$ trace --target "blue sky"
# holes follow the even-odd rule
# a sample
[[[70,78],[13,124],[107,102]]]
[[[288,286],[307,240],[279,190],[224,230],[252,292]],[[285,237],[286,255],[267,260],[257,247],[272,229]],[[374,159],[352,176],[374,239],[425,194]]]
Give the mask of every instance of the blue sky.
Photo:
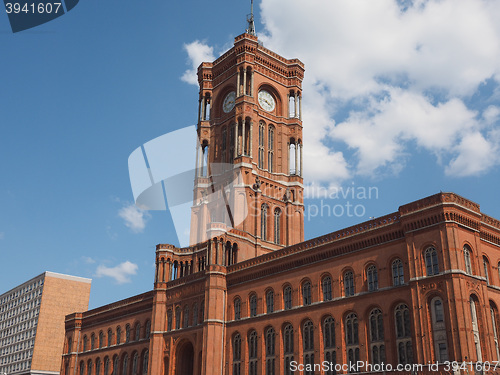
[[[177,241],[170,216],[164,212],[144,212],[134,207],[126,160],[132,151],[149,140],[196,122],[198,93],[191,70],[202,60],[218,56],[232,46],[233,38],[243,32],[250,1],[220,1],[150,2],[112,1],[82,1],[71,12],[47,24],[12,35],[6,14],[0,17],[0,259],[0,293],[46,270],[92,278],[91,308],[152,289],[155,244]],[[453,191],[480,204],[484,213],[500,219],[500,201],[498,197],[500,150],[500,25],[500,1],[469,0],[361,1],[289,0],[285,9],[279,0],[256,1],[257,31],[265,46],[288,58],[298,57],[307,65],[303,90],[305,174],[307,183],[325,187],[331,193],[341,190],[377,188],[371,199],[331,198],[322,201],[337,213],[312,217],[305,223],[307,239],[398,210],[398,206],[441,191]],[[358,215],[347,215],[346,205],[358,206]],[[319,198],[306,202],[321,205]]]

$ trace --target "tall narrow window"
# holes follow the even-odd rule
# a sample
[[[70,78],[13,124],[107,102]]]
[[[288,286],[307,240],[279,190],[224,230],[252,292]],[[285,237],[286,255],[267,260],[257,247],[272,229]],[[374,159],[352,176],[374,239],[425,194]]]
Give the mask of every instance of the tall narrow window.
[[[81,362],[80,363],[79,370],[79,374],[82,375],[84,375],[85,374],[84,369],[85,371],[84,367],[85,365],[83,361]]]
[[[311,294],[311,283],[308,281],[307,281],[303,283],[302,287],[303,305],[305,306],[310,305],[312,301]]]
[[[257,334],[255,330],[250,333],[248,341],[248,349],[249,359],[248,366],[249,366],[248,370],[248,374],[251,375],[257,375],[258,368],[257,363],[258,365],[258,355],[257,350],[258,346],[257,339]]]
[[[377,308],[371,311],[369,319],[370,333],[370,346],[372,363],[377,364],[384,363],[385,361],[384,329],[383,324],[383,316],[381,310]]]
[[[122,375],[128,375],[129,373],[128,365],[129,366],[128,360],[128,356],[129,355],[125,354],[122,361]]]
[[[322,287],[323,297],[323,301],[330,301],[332,298],[332,281],[330,276],[325,276],[322,280]]]
[[[146,323],[146,333],[145,338],[148,339],[150,338],[151,326],[151,322],[149,319]]]
[[[172,310],[169,309],[167,312],[167,330],[169,333],[172,329]]]
[[[183,328],[185,328],[189,327],[189,307],[187,304],[184,308],[183,317]]]
[[[294,332],[292,324],[288,324],[284,329],[283,336],[283,340],[284,362],[284,375],[291,375],[294,373],[291,368],[290,364],[294,359]]]
[[[432,330],[434,341],[434,347],[436,359],[440,362],[448,361],[448,353],[447,346],[448,348],[446,328],[444,320],[443,301],[438,297],[436,297],[430,301],[431,312]]]
[[[334,375],[333,367],[334,370],[336,362],[335,337],[335,320],[330,316],[325,318],[323,322],[323,331],[324,353],[324,361],[328,363],[329,367],[325,374],[328,375]]]
[[[274,128],[271,124],[268,129],[268,171],[272,173],[274,170],[273,166],[274,162]]]
[[[395,312],[396,338],[396,342],[398,357],[398,363],[403,364],[409,364],[413,363],[413,354],[411,337],[410,322],[410,313],[407,305],[401,304],[396,307]]]
[[[495,346],[496,360],[500,360],[499,340],[498,339],[498,311],[496,307],[492,301],[490,301],[490,315],[492,323],[493,333]]]
[[[435,248],[434,247],[430,247],[426,249],[425,254],[425,262],[426,266],[427,276],[430,276],[435,275],[439,273],[439,267],[438,263],[437,252]]]
[[[141,327],[140,323],[137,323],[135,327],[135,341],[139,341],[140,339],[140,333]]]
[[[85,335],[83,339],[83,351],[87,351],[88,349],[88,339],[86,335]]]
[[[132,373],[133,375],[137,375],[138,373],[138,355],[137,351],[134,355],[132,365]]]
[[[130,342],[131,329],[129,324],[128,326],[127,324],[126,329],[125,335],[126,333],[125,341],[126,343]]]
[[[465,271],[467,274],[472,275],[471,258],[470,250],[468,246],[464,246],[463,252],[464,252]]]
[[[238,298],[234,300],[234,318],[235,320],[239,320],[241,317],[241,300]]]
[[[101,363],[100,357],[96,359],[95,370],[95,375],[100,375]]]
[[[116,332],[116,343],[117,345],[121,343],[121,328],[119,327],[117,327]]]
[[[264,122],[260,122],[259,125],[259,139],[258,160],[258,166],[260,169],[264,169],[264,142],[265,130],[265,126]]]
[[[222,131],[221,150],[221,161],[222,163],[226,163],[227,161],[226,148],[227,150],[227,129],[224,127]]]
[[[267,213],[268,207],[266,204],[262,204],[261,209],[261,239],[264,241],[268,240],[267,239]]]
[[[92,373],[92,368],[93,364],[92,360],[89,360],[87,366],[87,375],[91,375]]]
[[[112,375],[118,375],[119,363],[119,359],[118,355],[115,355],[113,362],[113,368]]]
[[[375,265],[372,265],[368,267],[367,271],[368,291],[373,291],[378,290],[378,276],[377,269]]]
[[[269,290],[266,294],[266,310],[267,314],[274,312],[274,292],[271,290]]]
[[[91,350],[94,350],[95,348],[95,344],[96,338],[95,340],[95,335],[96,334],[92,333],[91,338],[91,343],[90,347],[91,345]]]
[[[281,224],[281,210],[279,209],[275,209],[274,214],[274,243],[276,244],[280,244],[281,242],[280,230]]]
[[[307,369],[312,369],[314,365],[314,329],[312,321],[307,321],[303,326],[303,362],[306,367],[306,371],[304,371],[304,375],[313,375],[315,371],[307,371]]]
[[[109,375],[110,362],[109,358],[107,358],[105,359],[104,368],[104,375]]]
[[[197,303],[194,303],[193,306],[193,324],[194,326],[198,325],[198,307]]]
[[[250,297],[250,317],[255,317],[257,314],[257,296],[254,294],[253,293]]]
[[[107,345],[108,347],[112,345],[112,331],[110,328],[107,333]]]
[[[486,257],[484,255],[483,258],[483,263],[484,273],[486,280],[488,286],[490,284],[489,275],[489,263]]]
[[[234,147],[235,147],[234,143],[235,133],[234,135],[235,124],[233,124],[230,126],[229,137],[229,142],[230,146],[229,151],[229,158],[228,156],[229,161],[233,160],[234,156]]]
[[[291,286],[286,286],[284,289],[283,293],[284,305],[284,309],[287,310],[292,308],[292,290]]]
[[[345,295],[346,297],[355,295],[354,282],[354,275],[352,271],[348,271],[344,273],[344,287]]]
[[[147,375],[148,371],[148,367],[149,355],[148,351],[145,351],[143,355],[142,364],[142,371],[143,375]]]
[[[178,305],[175,310],[175,328],[176,330],[181,328],[181,309]]]
[[[268,328],[265,334],[266,340],[265,347],[266,345],[266,375],[275,375],[275,332],[273,328]]]
[[[359,346],[358,323],[358,319],[356,313],[351,313],[345,317],[345,322],[346,344],[346,353],[347,359],[349,364],[359,362]]]
[[[238,332],[233,338],[233,375],[240,375],[241,373],[241,337]]]
[[[401,260],[402,259],[395,259],[392,263],[392,269],[393,285],[396,286],[403,285],[404,283],[404,277],[403,264]]]
[[[469,300],[470,304],[471,313],[472,327],[472,331],[475,345],[476,357],[476,361],[481,362],[482,362],[482,353],[480,341],[480,336],[478,320],[478,315],[476,303],[477,301],[472,295]]]

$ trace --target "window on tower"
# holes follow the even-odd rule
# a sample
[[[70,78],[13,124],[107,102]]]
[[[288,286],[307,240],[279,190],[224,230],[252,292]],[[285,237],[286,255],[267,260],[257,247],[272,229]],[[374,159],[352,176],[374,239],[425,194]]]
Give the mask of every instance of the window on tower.
[[[274,126],[270,125],[268,131],[268,171],[272,173],[274,170],[273,166],[274,164]]]
[[[264,147],[265,127],[265,123],[261,121],[259,124],[259,143],[258,162],[258,166],[260,169],[264,169]]]

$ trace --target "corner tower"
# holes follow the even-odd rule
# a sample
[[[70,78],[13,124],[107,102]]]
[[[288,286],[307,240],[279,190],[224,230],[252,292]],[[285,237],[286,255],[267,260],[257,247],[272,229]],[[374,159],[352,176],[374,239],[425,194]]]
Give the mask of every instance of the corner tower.
[[[239,261],[303,241],[303,226],[302,129],[301,106],[304,65],[297,59],[287,59],[263,47],[256,36],[248,30],[235,38],[234,47],[213,62],[202,63],[198,69],[199,92],[197,170],[195,180],[191,227],[191,244],[198,243],[223,234],[238,237],[238,247]],[[216,196],[216,200],[206,199],[210,195]]]

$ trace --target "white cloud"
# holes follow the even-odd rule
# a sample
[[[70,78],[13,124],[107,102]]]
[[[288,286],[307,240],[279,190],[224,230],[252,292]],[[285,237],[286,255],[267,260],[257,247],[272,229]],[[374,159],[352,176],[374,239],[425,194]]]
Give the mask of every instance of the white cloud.
[[[95,276],[97,277],[101,277],[105,276],[113,278],[118,284],[128,283],[131,282],[130,276],[135,275],[137,272],[138,266],[130,261],[126,261],[114,267],[107,267],[103,265],[98,265]]]
[[[97,262],[93,259],[93,258],[85,256],[83,256],[81,257],[83,262],[87,264],[93,264]]]
[[[141,233],[145,228],[147,220],[151,217],[149,213],[141,209],[134,204],[130,204],[130,205],[123,207],[119,210],[118,215],[125,221],[125,225],[131,229],[135,233]]]
[[[193,42],[188,44],[184,44],[183,48],[185,49],[188,55],[189,63],[191,65],[191,69],[186,70],[181,79],[189,84],[198,85],[197,73],[197,69],[199,65],[203,62],[212,62],[215,58],[213,52],[213,47],[209,46],[206,44],[197,40]]]

